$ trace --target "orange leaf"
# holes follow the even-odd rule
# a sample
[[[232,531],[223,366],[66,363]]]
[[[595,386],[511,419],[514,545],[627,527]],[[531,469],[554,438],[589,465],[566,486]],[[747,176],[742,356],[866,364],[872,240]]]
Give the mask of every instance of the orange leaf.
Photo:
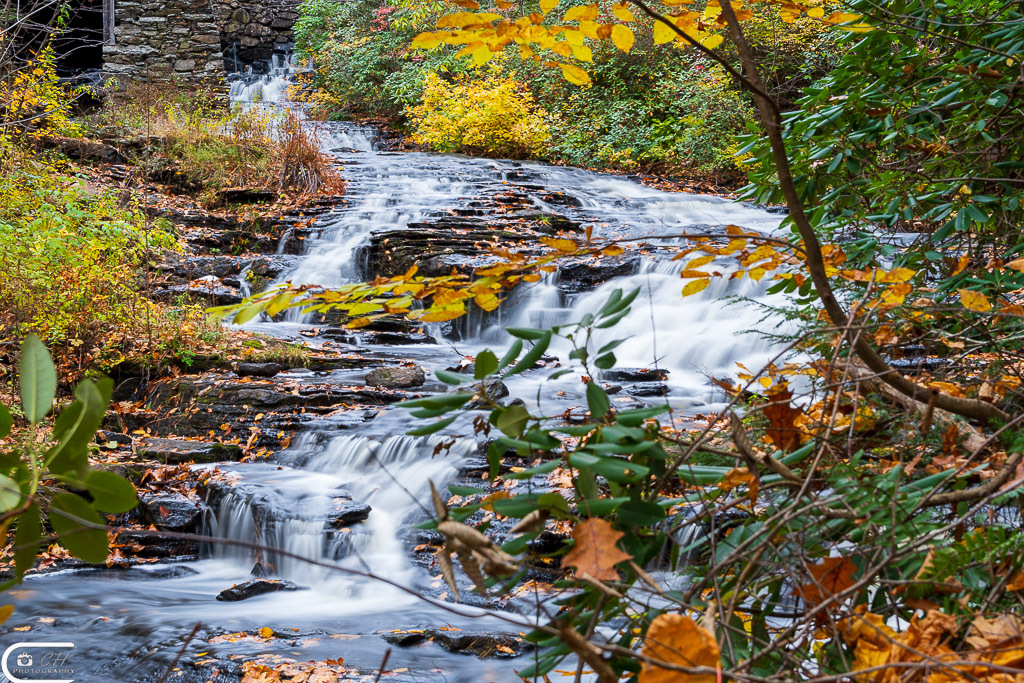
[[[799,445],[801,433],[796,425],[796,420],[803,412],[802,408],[793,407],[789,404],[793,394],[787,390],[781,390],[770,396],[772,402],[764,407],[763,413],[770,423],[765,433],[774,446],[785,453]]]
[[[578,250],[579,246],[575,241],[568,239],[545,237],[541,237],[539,241],[564,253],[571,253]]]
[[[759,486],[759,481],[755,475],[746,467],[734,468],[728,472],[723,480],[718,484],[718,488],[724,491],[728,491],[740,485],[746,485],[748,489],[748,497],[751,503],[756,502]]]
[[[588,574],[597,580],[616,581],[620,578],[614,566],[623,561],[631,559],[630,555],[620,550],[615,544],[624,534],[613,529],[608,521],[598,518],[588,518],[576,524],[573,534],[576,545],[563,559],[563,565],[573,566],[579,574]]]
[[[645,656],[683,667],[699,667],[720,668],[720,654],[718,644],[710,633],[696,624],[689,616],[675,614],[661,614],[652,623],[646,634],[642,651]],[[641,683],[715,683],[719,678],[714,674],[690,674],[661,667],[645,661],[640,677]]]
[[[811,606],[816,606],[825,602],[855,584],[853,574],[856,568],[852,561],[847,558],[834,558],[830,557],[824,559],[821,564],[812,565],[808,569],[815,582],[800,586],[797,593]],[[836,603],[835,608],[840,607]]]
[[[259,629],[258,633],[260,637],[268,639],[273,636],[273,630],[268,627],[263,627]]]

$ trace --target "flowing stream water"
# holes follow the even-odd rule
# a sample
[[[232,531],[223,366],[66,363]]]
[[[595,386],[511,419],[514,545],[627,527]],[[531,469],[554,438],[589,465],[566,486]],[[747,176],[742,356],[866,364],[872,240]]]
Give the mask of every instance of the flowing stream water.
[[[438,439],[403,436],[415,423],[402,409],[392,409],[361,425],[341,431],[331,418],[322,419],[271,462],[221,465],[232,481],[215,499],[206,532],[222,539],[259,543],[284,555],[215,543],[203,560],[184,564],[147,566],[125,571],[88,570],[31,577],[13,594],[20,619],[56,618],[46,637],[76,642],[77,681],[154,681],[175,658],[184,638],[198,621],[206,633],[269,627],[296,637],[218,646],[218,654],[275,652],[301,660],[344,657],[347,665],[366,672],[376,670],[388,646],[378,634],[393,629],[443,625],[476,630],[513,630],[499,616],[479,608],[459,606],[460,614],[450,613],[399,588],[439,592],[439,578],[413,563],[405,536],[409,516],[429,505],[429,480],[441,486],[455,477],[460,462],[476,455],[477,443],[461,437],[446,455],[432,455]],[[280,280],[331,286],[366,277],[359,250],[372,231],[405,228],[407,224],[445,216],[450,209],[470,209],[478,196],[514,185],[529,194],[535,206],[593,226],[596,235],[651,236],[734,224],[769,234],[778,228],[780,216],[718,197],[662,192],[624,177],[544,164],[382,150],[379,130],[349,123],[316,125],[322,148],[334,156],[347,183],[346,204],[318,219],[319,236],[306,242],[304,259]],[[765,298],[763,282],[718,279],[696,296],[680,298],[682,263],[653,255],[641,257],[635,271],[582,294],[565,295],[553,276],[514,291],[501,309],[485,319],[430,329],[440,343],[371,349],[376,353],[414,359],[429,370],[443,369],[484,348],[505,346],[504,325],[548,326],[567,322],[599,309],[614,289],[642,289],[631,314],[597,340],[627,339],[617,350],[620,366],[668,369],[669,402],[686,414],[714,410],[722,398],[707,378],[732,374],[736,361],[757,368],[779,351],[767,341],[745,331],[756,325],[761,313],[749,303],[727,304],[729,297]],[[525,661],[478,660],[432,647],[395,649],[387,667],[409,669],[409,681],[516,681]],[[549,413],[584,403],[579,376],[569,375],[550,383],[534,372],[510,382],[511,392]],[[214,599],[222,589],[249,579],[256,560],[306,589],[227,603]],[[233,99],[276,106],[286,88],[290,65],[280,61],[261,81],[233,84]],[[327,523],[339,502],[348,500],[371,505],[369,519],[342,532]],[[288,338],[311,323],[296,316],[286,321],[254,323],[251,328]],[[332,562],[389,579],[385,583],[304,563],[295,556]],[[213,648],[198,641],[185,648],[176,680],[191,680],[187,664]],[[568,205],[547,205],[541,195],[553,190],[573,199]],[[448,429],[454,435],[470,433],[462,420]],[[314,373],[292,371],[298,381]],[[778,321],[768,321],[761,329],[778,328]],[[569,349],[552,347],[564,359]],[[424,389],[443,390],[434,382]]]

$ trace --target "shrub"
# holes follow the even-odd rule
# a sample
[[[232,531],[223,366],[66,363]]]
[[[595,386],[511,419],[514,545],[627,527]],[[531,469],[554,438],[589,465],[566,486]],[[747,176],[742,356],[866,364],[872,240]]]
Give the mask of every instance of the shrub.
[[[457,77],[453,82],[445,82],[435,74],[427,76],[421,105],[411,108],[410,115],[414,141],[441,152],[461,151],[492,156],[536,156],[543,153],[550,135],[543,111],[536,106],[534,98],[518,80],[493,71],[482,78]]]

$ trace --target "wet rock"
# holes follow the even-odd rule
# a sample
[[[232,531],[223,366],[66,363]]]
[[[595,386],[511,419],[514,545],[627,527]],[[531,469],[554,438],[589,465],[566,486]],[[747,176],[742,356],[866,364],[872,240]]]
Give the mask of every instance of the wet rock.
[[[386,633],[382,635],[383,639],[390,644],[402,647],[406,647],[416,645],[426,641],[429,637],[428,633],[424,630],[411,630],[409,631],[399,631]]]
[[[668,370],[662,369],[634,368],[617,368],[602,371],[602,378],[608,381],[631,382],[647,382],[664,381],[668,379]]]
[[[669,389],[667,385],[654,382],[644,382],[635,384],[627,389],[627,393],[633,396],[643,397],[654,396],[665,396],[669,394]]]
[[[425,383],[425,375],[423,369],[417,365],[410,367],[382,367],[371,370],[365,377],[366,384],[372,386],[381,386],[389,388],[408,388],[420,386]]]
[[[240,601],[264,594],[281,591],[292,591],[305,590],[306,588],[289,581],[259,578],[233,586],[220,592],[216,599],[220,601]]]
[[[558,285],[559,289],[566,293],[576,293],[591,290],[613,278],[626,277],[634,274],[640,262],[640,257],[624,255],[613,259],[607,259],[597,262],[589,260],[570,261],[560,265]]]
[[[186,296],[204,301],[214,306],[234,305],[242,302],[243,298],[238,288],[227,286],[214,276],[206,276],[196,281],[185,284],[172,285],[154,290],[151,295],[154,300],[161,301],[172,301],[180,296]],[[214,278],[209,280],[204,278]]]
[[[182,539],[161,537],[153,531],[136,530],[126,530],[118,533],[116,543],[122,546],[120,550],[123,555],[145,559],[189,559],[198,555],[198,543]]]
[[[190,531],[198,528],[207,509],[204,505],[190,499],[182,494],[172,492],[151,494],[143,491],[140,495],[140,501],[149,521],[161,529],[180,531]]]
[[[513,658],[523,654],[533,649],[533,645],[517,634],[462,631],[445,631],[438,629],[431,629],[430,634],[434,642],[450,652],[475,655],[481,658]]]
[[[228,188],[220,192],[220,198],[223,203],[263,203],[276,201],[278,197],[277,193],[266,188],[258,187],[240,187],[236,188]]]
[[[237,375],[245,377],[247,376],[262,377],[268,378],[276,375],[282,371],[282,366],[274,362],[260,363],[249,363],[239,362],[234,365],[234,370]]]
[[[137,457],[161,461],[165,464],[179,464],[187,462],[210,463],[239,460],[242,455],[241,447],[236,444],[227,444],[212,442],[189,441],[176,439],[154,438],[146,438],[136,448]]]
[[[131,446],[133,442],[132,437],[126,434],[104,430],[99,430],[96,435],[95,442],[102,444],[107,444],[112,442],[119,445]]]
[[[368,518],[372,508],[367,504],[340,498],[335,498],[332,511],[329,514],[329,523],[338,526],[344,526],[353,523],[363,521]]]

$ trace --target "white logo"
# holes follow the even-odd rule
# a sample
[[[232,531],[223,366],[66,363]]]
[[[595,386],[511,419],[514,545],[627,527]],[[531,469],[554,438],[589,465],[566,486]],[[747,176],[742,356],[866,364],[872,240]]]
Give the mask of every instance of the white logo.
[[[7,648],[0,659],[0,669],[11,683],[73,683],[73,679],[65,677],[74,674],[74,669],[68,665],[69,650],[75,647],[74,643],[66,642],[18,642]],[[45,651],[41,654],[37,652],[38,660],[26,650],[33,648]],[[9,661],[14,651],[18,651],[12,671]]]

